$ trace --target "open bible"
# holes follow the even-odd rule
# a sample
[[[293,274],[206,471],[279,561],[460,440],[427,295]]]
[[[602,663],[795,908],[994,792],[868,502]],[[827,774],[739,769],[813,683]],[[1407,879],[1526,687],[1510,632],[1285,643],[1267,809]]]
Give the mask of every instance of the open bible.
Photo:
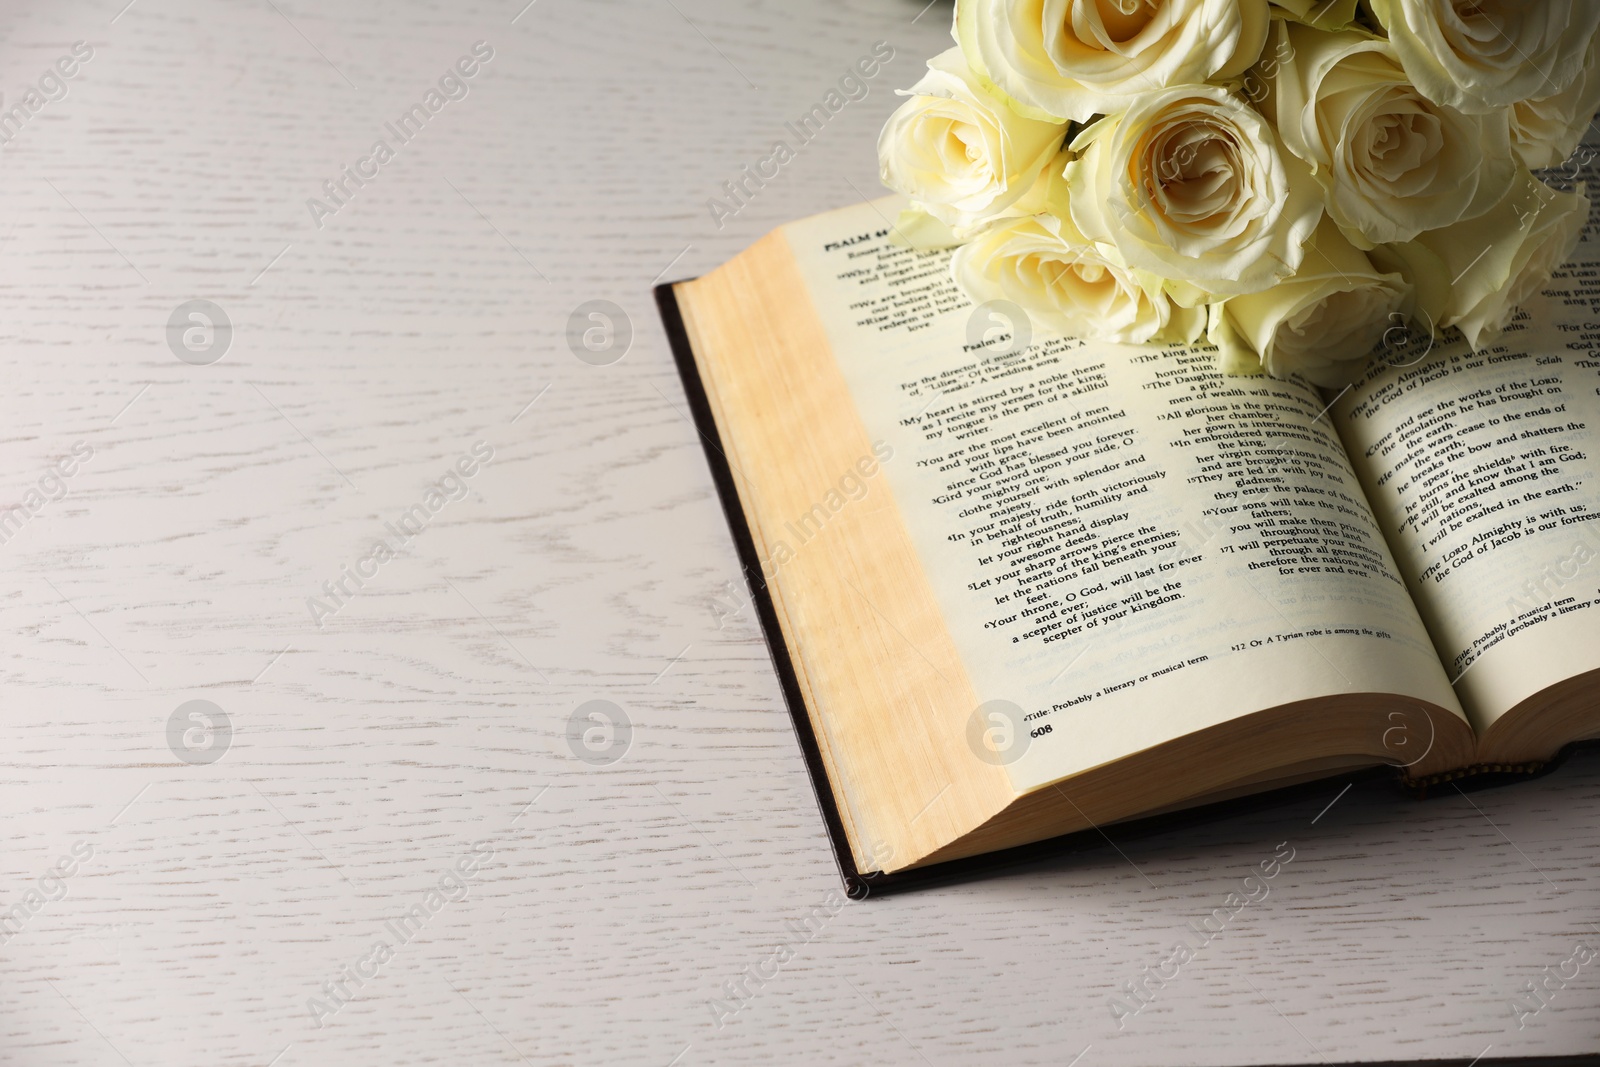
[[[1381,364],[1337,397],[1298,382],[1221,375],[1210,347],[1105,345],[1034,331],[1015,309],[974,308],[949,279],[949,253],[916,251],[893,239],[898,201],[887,198],[785,225],[713,273],[656,292],[848,883],[857,895],[940,865],[1120,822],[1387,764],[1416,787],[1537,772],[1570,743],[1600,736],[1600,245],[1589,242],[1488,350],[1396,332]]]

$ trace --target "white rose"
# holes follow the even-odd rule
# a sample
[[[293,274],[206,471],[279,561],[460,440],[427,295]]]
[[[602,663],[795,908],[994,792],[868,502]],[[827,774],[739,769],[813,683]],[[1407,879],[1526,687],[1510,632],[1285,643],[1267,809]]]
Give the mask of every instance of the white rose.
[[[1576,150],[1600,106],[1600,34],[1590,41],[1588,52],[1580,75],[1562,92],[1539,99],[1520,101],[1512,106],[1509,113],[1512,142],[1522,161],[1531,169],[1554,167],[1562,163]]]
[[[1341,30],[1350,26],[1357,16],[1358,0],[1270,0],[1273,14],[1325,30]]]
[[[1140,95],[1124,113],[1104,118],[1080,133],[1071,146],[1080,155],[1066,166],[1073,223],[1091,240],[1114,246],[1128,264],[1167,279],[1170,292],[1188,307],[1215,297],[1257,292],[1294,273],[1322,213],[1321,189],[1294,157],[1280,151],[1277,137],[1263,118],[1221,87],[1183,86]]]
[[[1431,100],[1468,112],[1486,113],[1525,99],[1548,96],[1565,90],[1580,73],[1589,43],[1600,23],[1600,4],[1592,0],[1370,0],[1371,7],[1386,31],[1405,70],[1419,90]]]
[[[955,252],[951,266],[953,278],[975,304],[1003,298],[1020,306],[1034,322],[1066,335],[1130,343],[1158,341],[1192,341],[1203,330],[1205,314],[1202,308],[1180,308],[1169,299],[1159,279],[1128,267],[1112,248],[1098,247],[1074,230],[1065,212],[998,221]]]
[[[954,34],[970,64],[1028,114],[1084,122],[1096,115],[1125,108],[1133,95],[1178,84],[1230,79],[1243,73],[1260,55],[1269,18],[1266,0],[957,0]]]
[[[963,60],[958,49],[952,48],[929,61],[927,74],[906,94],[911,97],[889,117],[877,142],[883,184],[910,197],[916,206],[951,228],[958,237],[1013,207],[1039,181],[1046,165],[1057,155],[1065,135],[1065,125],[1021,117],[981,85]]]
[[[1274,377],[1285,378],[1298,374],[1320,386],[1343,387],[1358,378],[1387,329],[1399,323],[1411,289],[1399,274],[1378,272],[1366,255],[1351,244],[1327,218],[1318,227],[1299,272],[1265,292],[1236,297],[1211,306],[1208,338],[1221,349],[1224,370],[1230,373],[1251,373],[1262,370]]]
[[[1327,197],[1327,211],[1358,247],[1407,240],[1426,230],[1435,229],[1484,213],[1504,196],[1516,172],[1504,113],[1470,116],[1427,99],[1414,88],[1386,41],[1358,31],[1331,33],[1279,22],[1272,55],[1283,58],[1270,83],[1279,134],[1285,148],[1308,163]]]
[[[1417,236],[1413,241],[1374,248],[1370,257],[1380,268],[1401,273],[1415,286],[1418,319],[1436,332],[1455,325],[1475,350],[1486,346],[1504,328],[1517,308],[1538,293],[1574,252],[1589,216],[1589,202],[1583,194],[1556,191],[1523,169],[1505,198],[1482,217]]]

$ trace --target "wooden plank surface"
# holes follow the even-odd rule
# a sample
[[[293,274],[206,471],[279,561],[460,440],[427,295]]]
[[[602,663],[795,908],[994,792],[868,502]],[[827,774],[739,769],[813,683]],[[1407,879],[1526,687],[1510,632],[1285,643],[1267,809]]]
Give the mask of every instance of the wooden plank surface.
[[[0,85],[5,107],[40,103],[0,147],[0,505],[25,507],[0,544],[0,919],[15,912],[0,947],[0,1062],[9,1064],[892,1063],[1216,1064],[1579,1052],[1600,1045],[1600,964],[1588,964],[1519,1029],[1510,1000],[1596,931],[1600,758],[1585,756],[1537,784],[1416,804],[1367,787],[1314,803],[1012,873],[981,884],[837,907],[833,863],[648,293],[653,282],[704,272],[783,221],[875,194],[875,131],[927,56],[947,46],[948,4],[677,0],[310,4],[302,0],[17,1],[0,11]],[[881,39],[897,57],[753,198],[719,226],[706,205]],[[1286,840],[1295,859],[1119,1028],[1110,1002]],[[573,353],[568,317],[593,300],[614,301],[632,322],[628,352]],[[480,40],[494,51],[406,143],[386,131]],[[223,356],[201,330],[177,358],[167,323],[190,300],[213,301],[233,325]],[[337,210],[315,219],[306,202],[384,138],[393,153]],[[595,729],[575,756],[568,721],[593,699],[624,708],[632,733]],[[45,76],[81,39],[94,51],[60,84]],[[222,710],[232,735],[181,714],[196,699]]]

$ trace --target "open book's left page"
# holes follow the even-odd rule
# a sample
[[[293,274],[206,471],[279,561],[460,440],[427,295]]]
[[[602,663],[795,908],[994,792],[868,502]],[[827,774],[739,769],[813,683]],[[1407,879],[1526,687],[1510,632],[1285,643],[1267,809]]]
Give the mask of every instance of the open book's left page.
[[[1005,767],[1021,793],[1254,711],[1343,694],[1396,693],[1462,714],[1317,393],[1298,384],[1221,376],[1212,350],[1084,344],[1032,325],[1030,343],[992,329],[991,309],[974,309],[949,280],[948,253],[917,253],[893,242],[890,223],[899,207],[892,198],[793,223],[783,230],[867,435],[893,453],[881,468],[978,702],[975,721],[1019,734]],[[887,603],[879,610],[899,628],[913,627]],[[808,540],[808,524],[791,525],[794,549]],[[1385,740],[1374,735],[1370,751],[1383,760]]]
[[[888,870],[913,864],[987,821],[1016,798],[1005,768],[976,760],[958,731],[929,725],[962,722],[977,700],[883,473],[901,460],[887,441],[870,436],[854,415],[854,404],[782,233],[778,231],[705,277],[673,286],[715,429],[706,441],[738,489],[724,504],[740,511],[752,542],[751,583],[765,586],[779,632],[774,654],[791,669],[800,698],[790,710],[805,717],[828,775],[818,788],[830,792],[858,871]]]

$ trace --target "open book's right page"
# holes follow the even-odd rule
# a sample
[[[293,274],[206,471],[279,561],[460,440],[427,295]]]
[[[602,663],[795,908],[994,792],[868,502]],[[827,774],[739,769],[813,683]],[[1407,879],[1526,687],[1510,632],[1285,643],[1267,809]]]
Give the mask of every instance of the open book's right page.
[[[1439,343],[1422,337],[1385,353],[1385,361],[1339,399],[1333,410],[1340,435],[1463,705],[1481,738],[1506,711],[1551,685],[1600,667],[1600,318],[1600,243],[1592,220],[1575,257],[1488,348],[1475,352],[1454,334]]]

